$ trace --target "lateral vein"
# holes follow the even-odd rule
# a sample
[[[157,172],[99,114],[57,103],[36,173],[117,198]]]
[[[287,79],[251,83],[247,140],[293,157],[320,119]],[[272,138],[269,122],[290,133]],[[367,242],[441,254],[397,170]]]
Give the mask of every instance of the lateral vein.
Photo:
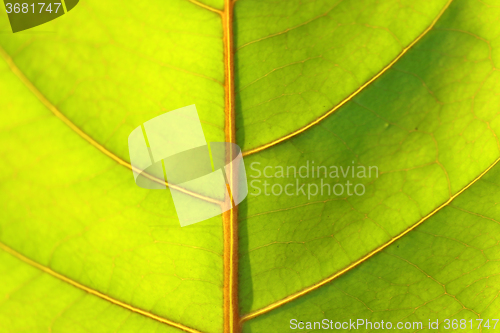
[[[190,333],[202,333],[199,331],[168,319],[159,316],[138,308],[132,306],[123,302],[101,293],[100,292],[83,285],[55,271],[32,260],[4,244],[0,242],[0,249],[8,253],[18,259],[42,271],[75,287],[100,298],[144,316]]]
[[[500,162],[500,156],[483,172],[441,205],[432,211],[417,222],[396,236],[392,238],[387,242],[378,247],[367,254],[331,276],[316,283],[304,289],[289,296],[260,309],[242,316],[241,321],[246,321],[254,318],[271,311],[300,297],[305,295],[325,285],[351,270],[375,255],[383,250],[412,231],[449,204],[457,197],[479,180],[496,165]]]
[[[136,168],[113,153],[100,144],[77,126],[70,120],[49,101],[34,85],[17,66],[12,59],[3,48],[0,47],[0,55],[5,61],[11,70],[20,80],[35,96],[43,105],[72,130],[85,140],[104,154],[119,164],[129,169],[137,172],[149,179],[153,181],[192,196],[218,205],[222,204],[221,201],[208,197],[199,194],[188,190],[174,184],[170,184],[166,181],[153,176]]]
[[[367,87],[391,68],[399,60],[432,29],[447,9],[453,0],[449,0],[441,10],[437,16],[427,28],[410,44],[402,50],[398,56],[394,59],[378,73],[343,100],[333,108],[315,120],[299,129],[292,132],[280,138],[263,145],[243,152],[243,156],[250,155],[261,151],[280,143],[301,133],[314,126],[335,112],[344,105],[351,100]]]
[[[207,5],[196,0],[187,0],[190,2],[200,7],[216,13],[222,15],[223,12],[222,11],[211,7]]]

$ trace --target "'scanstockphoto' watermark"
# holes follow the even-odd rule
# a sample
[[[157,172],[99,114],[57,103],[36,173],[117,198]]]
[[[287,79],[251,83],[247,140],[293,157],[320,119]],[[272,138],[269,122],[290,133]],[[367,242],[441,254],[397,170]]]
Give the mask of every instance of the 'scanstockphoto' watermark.
[[[135,182],[140,187],[148,189],[166,189],[167,181],[181,227],[211,218],[228,210],[242,202],[248,194],[248,185],[251,185],[251,196],[306,196],[308,200],[318,196],[363,196],[366,191],[365,184],[374,181],[380,173],[377,166],[356,165],[353,160],[350,165],[320,165],[314,161],[306,161],[302,164],[283,166],[277,165],[271,166],[256,162],[250,164],[250,182],[248,183],[241,150],[236,144],[224,142],[207,143],[195,105],[171,111],[149,120],[132,131],[128,139],[130,158]]]
[[[401,322],[393,323],[382,320],[373,322],[367,319],[359,319],[340,322],[331,320],[326,318],[321,321],[306,321],[306,322],[295,319],[290,319],[290,329],[295,330],[295,329],[302,330],[306,329],[309,330],[313,329],[328,330],[342,330],[342,331],[363,329],[366,330],[392,329],[407,330],[422,330],[423,326],[423,322]],[[432,324],[429,320],[430,328]]]
[[[315,165],[315,161],[307,161],[299,166],[272,166],[268,165],[263,167],[260,162],[254,162],[250,164],[251,173],[249,178],[254,178],[250,181],[251,193],[252,196],[279,196],[283,195],[292,196],[306,196],[310,199],[319,195],[338,196],[361,196],[365,194],[366,190],[365,184],[361,182],[363,179],[378,178],[378,167],[374,166],[369,166],[355,165],[354,160],[350,166],[324,165]],[[276,179],[281,181],[273,184],[268,181],[268,179]]]
[[[291,319],[289,323],[292,330],[336,330],[349,331],[362,329],[363,330],[393,330],[397,329],[399,331],[403,330],[420,331],[424,329],[433,330],[437,330],[441,329],[454,331],[458,330],[479,331],[483,328],[492,329],[496,329],[499,319],[486,319],[481,318],[469,319],[446,319],[442,321],[429,319],[427,322],[417,322],[406,321],[394,322],[381,320],[379,321],[372,321],[368,319],[351,319],[343,321],[334,321],[326,318],[320,321],[300,321],[296,319]]]

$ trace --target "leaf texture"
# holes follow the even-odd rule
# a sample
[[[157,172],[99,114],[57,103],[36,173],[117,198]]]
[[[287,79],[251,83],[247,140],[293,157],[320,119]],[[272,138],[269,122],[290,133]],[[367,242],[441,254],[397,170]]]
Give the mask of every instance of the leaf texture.
[[[495,318],[499,315],[499,250],[500,212],[494,199],[499,197],[500,168],[496,166],[490,173],[473,185],[470,189],[432,217],[421,226],[396,242],[382,252],[341,277],[332,283],[312,292],[301,299],[248,322],[244,332],[284,331],[292,318],[310,321],[320,321],[325,318],[342,322],[360,318],[374,322],[422,322],[426,326],[429,320],[442,322],[446,319],[468,320]]]
[[[365,319],[391,322],[486,318],[500,318],[499,242],[500,130],[499,35],[500,5],[492,0],[406,0],[266,1],[176,0],[135,3],[87,0],[63,17],[23,33],[0,33],[0,184],[2,200],[0,218],[0,332],[288,332],[290,319],[306,321]],[[250,194],[235,212],[181,229],[169,192],[138,189],[132,180],[126,142],[130,131],[155,116],[192,103],[197,106],[207,141],[235,141],[244,151]],[[346,179],[365,186],[365,195],[258,195],[252,181],[283,187],[290,183],[334,186],[346,180],[319,176],[279,178],[273,173],[279,167],[313,165],[376,168],[374,177],[360,178],[348,173]],[[1,12],[0,31],[9,31],[7,15]],[[239,234],[226,231],[233,218]],[[229,257],[227,245],[237,246]],[[235,100],[234,116],[229,105]]]
[[[313,161],[318,165],[351,165],[378,166],[380,173],[378,178],[365,179],[367,193],[363,196],[317,196],[313,201],[304,196],[251,196],[240,211],[246,211],[246,218],[240,224],[249,231],[241,243],[240,253],[248,265],[242,269],[242,282],[243,312],[251,312],[268,305],[326,278],[385,243],[419,221],[467,185],[499,157],[497,133],[500,125],[494,105],[498,105],[498,76],[491,47],[487,39],[488,34],[496,36],[495,31],[481,25],[475,31],[454,14],[467,12],[472,5],[464,1],[452,4],[433,30],[386,73],[341,109],[339,113],[289,141],[248,157],[247,164],[258,163],[262,165],[304,165]],[[268,179],[271,183],[284,185],[290,182],[290,178]],[[336,179],[325,179],[333,184]]]

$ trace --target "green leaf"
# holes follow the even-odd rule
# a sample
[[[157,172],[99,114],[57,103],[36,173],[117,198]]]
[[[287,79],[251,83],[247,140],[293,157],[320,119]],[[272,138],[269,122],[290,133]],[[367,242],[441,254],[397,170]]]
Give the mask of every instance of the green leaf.
[[[381,3],[372,0],[364,1],[285,2],[249,1],[238,2],[235,12],[237,29],[235,37],[238,74],[236,92],[240,108],[236,116],[238,140],[247,150],[269,143],[295,131],[323,115],[372,78],[390,63],[426,29],[436,17],[447,1],[385,1]]]
[[[500,319],[499,220],[500,176],[500,142],[499,5],[493,0],[418,0],[270,1],[237,0],[231,20],[230,2],[182,0],[136,2],[86,0],[60,18],[25,32],[0,34],[0,194],[0,332],[289,332],[291,319],[306,322],[365,320],[376,322],[422,322],[425,332],[430,321],[439,321],[442,332],[445,320]],[[144,190],[135,185],[129,165],[127,137],[134,128],[156,116],[192,103],[197,106],[207,141],[227,141],[227,131],[236,130],[236,142],[244,151],[249,188],[248,198],[239,205],[237,218],[238,238],[227,232],[228,218],[219,216],[181,229],[169,191]],[[336,178],[290,173],[288,177],[277,177],[278,168],[310,166],[319,166],[373,170],[370,178],[350,173]],[[365,189],[363,195],[327,194],[326,189],[346,187],[346,181]],[[237,268],[238,295],[229,303],[228,268]],[[233,24],[234,64],[225,49],[231,43],[226,24]],[[235,129],[227,126],[231,98],[235,98]],[[11,31],[4,11],[0,17],[0,31]],[[238,260],[228,256],[228,244],[237,244]],[[271,193],[292,184],[293,195]],[[229,317],[228,312],[242,317],[241,326]],[[325,192],[306,196],[315,185]],[[232,92],[228,68],[235,72]],[[303,183],[306,195],[296,191]]]
[[[180,228],[170,194],[166,191],[147,191],[136,187],[130,170],[100,151],[52,113],[50,106],[62,113],[81,131],[103,146],[118,159],[128,159],[127,136],[134,128],[152,117],[188,104],[197,104],[207,141],[224,141],[224,95],[220,20],[218,15],[186,1],[150,4],[126,4],[122,2],[83,1],[68,14],[47,24],[19,34],[0,34],[3,59],[0,63],[1,119],[1,185],[2,201],[0,235],[2,243],[27,257],[84,286],[139,309],[205,332],[219,332],[222,325],[222,242],[221,217],[217,217],[191,228]],[[72,331],[73,321],[96,326],[108,316],[72,317],[77,308],[66,302],[63,308],[72,306],[64,323],[57,319],[62,307],[42,307],[44,316],[16,311],[16,289],[23,287],[22,281],[11,289],[0,288],[0,295],[11,295],[0,313],[0,323],[8,323],[7,332],[25,328],[25,316],[47,330],[53,319],[62,332]],[[153,320],[133,319],[128,324],[127,313],[117,327],[123,331],[132,331],[136,320],[144,322],[144,331],[153,331],[159,324]],[[38,281],[36,289],[40,295],[50,294],[57,282],[51,282],[46,288]],[[91,328],[86,330],[109,332],[115,329]],[[2,19],[2,29],[7,30],[8,20]],[[77,300],[76,307],[86,305]],[[116,306],[108,302],[105,308]],[[36,307],[29,302],[23,306]]]

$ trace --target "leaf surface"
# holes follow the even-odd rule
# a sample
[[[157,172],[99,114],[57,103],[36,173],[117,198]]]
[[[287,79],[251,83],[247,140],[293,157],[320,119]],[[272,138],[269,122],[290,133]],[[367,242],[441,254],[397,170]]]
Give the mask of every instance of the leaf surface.
[[[132,129],[155,116],[187,104],[197,104],[207,141],[224,141],[224,99],[221,32],[219,16],[187,1],[157,3],[156,8],[144,4],[139,8],[127,4],[96,1],[83,3],[62,18],[19,35],[1,34],[2,58],[0,65],[1,117],[2,193],[4,200],[0,221],[1,242],[34,261],[84,286],[131,306],[205,332],[220,332],[222,325],[222,284],[223,278],[221,217],[216,217],[194,228],[180,228],[170,194],[166,191],[146,191],[136,187],[130,170],[115,160],[128,160],[127,138]],[[81,136],[86,133],[114,157],[110,158]],[[53,113],[54,109],[75,124],[73,130]],[[49,30],[57,33],[36,33]]]
[[[0,139],[2,207],[0,221],[0,331],[67,332],[290,332],[290,319],[306,321],[365,319],[373,321],[420,321],[454,319],[499,318],[498,223],[500,128],[499,26],[500,6],[492,1],[457,0],[421,1],[276,1],[239,0],[233,5],[234,63],[228,61],[223,2],[214,0],[131,3],[87,0],[63,17],[20,34],[0,34]],[[229,240],[238,245],[238,260],[227,261],[227,217],[217,217],[181,229],[169,191],[144,190],[135,186],[129,166],[127,134],[150,118],[186,105],[196,104],[207,141],[227,141],[228,95],[235,98],[236,141],[244,151],[250,194],[238,209],[238,236]],[[322,177],[317,173],[302,178],[298,167],[311,165],[373,170],[371,177]],[[233,303],[228,303],[225,276],[228,264],[237,268],[238,295]],[[326,189],[347,182],[364,185],[364,195],[326,194]],[[241,328],[227,320],[228,305],[243,318]],[[279,166],[297,168],[287,177],[275,176]],[[230,90],[227,70],[234,66],[235,91]],[[271,193],[292,183],[293,195]],[[8,22],[3,12],[0,30],[8,30]],[[318,194],[306,196],[316,186]],[[303,185],[305,196],[296,189]]]
[[[380,176],[368,178],[347,177],[353,183],[365,184],[366,192],[363,196],[351,195],[330,196],[325,192],[310,199],[305,195],[281,196],[251,195],[242,209],[247,215],[240,225],[249,232],[243,237],[240,253],[248,264],[242,267],[242,282],[243,312],[255,311],[329,277],[408,229],[465,187],[492,164],[499,156],[498,132],[500,123],[496,109],[499,77],[488,36],[496,37],[495,31],[483,26],[472,26],[458,14],[467,12],[473,5],[467,2],[458,2],[453,4],[433,29],[386,73],[336,113],[316,126],[284,143],[247,157],[247,163],[262,172],[263,166],[282,166],[325,165],[378,167]],[[316,184],[320,187],[321,181],[332,186],[345,180],[334,178],[268,178],[253,171],[255,183],[261,190],[264,179],[268,181],[270,190],[277,183],[283,188],[289,183]]]

